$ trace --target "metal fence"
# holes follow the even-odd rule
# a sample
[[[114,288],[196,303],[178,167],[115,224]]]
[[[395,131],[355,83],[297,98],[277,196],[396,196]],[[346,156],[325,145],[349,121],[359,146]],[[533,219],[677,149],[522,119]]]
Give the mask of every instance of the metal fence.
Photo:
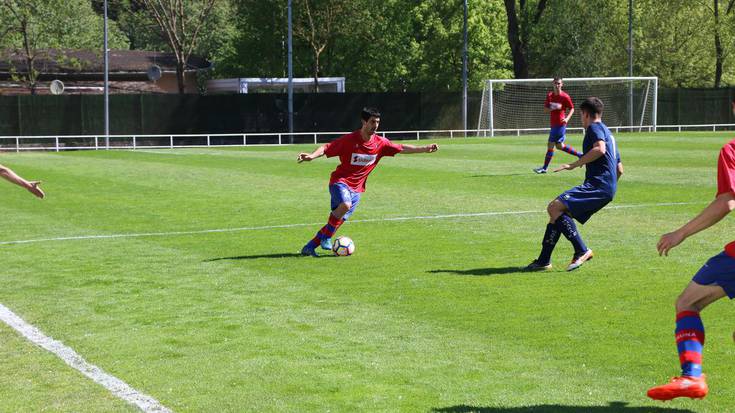
[[[132,135],[68,135],[46,136],[0,136],[0,150],[17,152],[28,151],[100,150],[111,149],[159,149],[248,146],[258,145],[313,144],[326,143],[348,132],[301,132],[292,134],[286,133],[201,134],[154,134]],[[417,140],[436,138],[462,138],[473,137],[490,138],[490,129],[480,130],[448,130],[381,131],[377,134],[393,140]],[[614,133],[624,132],[687,131],[726,131],[735,130],[735,124],[724,124],[687,125],[629,126],[610,127]],[[494,129],[495,136],[518,136],[534,134],[547,134],[550,128],[535,128],[533,129]],[[569,128],[568,131],[582,133],[583,128]]]

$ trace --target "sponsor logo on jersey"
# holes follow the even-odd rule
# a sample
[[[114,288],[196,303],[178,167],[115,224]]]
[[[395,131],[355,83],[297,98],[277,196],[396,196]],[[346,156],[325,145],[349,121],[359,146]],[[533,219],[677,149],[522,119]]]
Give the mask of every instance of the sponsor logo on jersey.
[[[351,158],[351,165],[362,166],[367,166],[372,164],[376,162],[377,155],[364,154],[356,153],[352,153]]]

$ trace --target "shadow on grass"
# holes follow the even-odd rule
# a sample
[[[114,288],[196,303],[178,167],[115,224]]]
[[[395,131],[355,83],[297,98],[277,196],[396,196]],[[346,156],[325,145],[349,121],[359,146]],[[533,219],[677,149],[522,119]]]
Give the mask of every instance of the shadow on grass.
[[[475,178],[486,178],[501,177],[516,176],[529,175],[533,175],[533,173],[509,173],[507,174],[485,174],[471,175],[468,177]]]
[[[307,258],[303,256],[299,253],[274,253],[272,254],[267,254],[247,255],[227,257],[212,258],[210,259],[204,260],[204,262],[218,261],[223,260],[239,260],[262,259],[279,259],[300,257]],[[307,257],[310,258],[319,258],[336,257],[335,255],[329,254],[319,255],[319,257]]]
[[[429,270],[428,273],[450,273],[460,275],[485,276],[515,273],[527,273],[524,269],[524,267],[500,267],[496,268],[482,268],[462,270],[452,269],[443,269]]]
[[[696,413],[690,410],[664,407],[629,407],[626,402],[610,402],[608,406],[579,406],[557,405],[541,405],[521,407],[486,407],[463,405],[432,409],[432,413]]]

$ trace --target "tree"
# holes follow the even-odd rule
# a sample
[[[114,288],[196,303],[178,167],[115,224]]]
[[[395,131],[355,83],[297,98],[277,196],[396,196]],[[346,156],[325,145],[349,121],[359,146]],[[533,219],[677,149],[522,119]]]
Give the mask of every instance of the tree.
[[[720,0],[713,0],[714,33],[715,55],[715,70],[714,87],[718,89],[721,85],[723,73],[723,63],[725,59],[725,51],[722,42],[722,33],[723,27],[719,10],[719,6]],[[729,0],[725,12],[725,18],[732,12],[735,0]]]
[[[25,63],[23,70],[15,70],[13,77],[18,81],[25,83],[34,95],[38,86],[38,78],[47,68],[38,66],[39,61],[51,59],[62,60],[69,64],[63,49],[96,49],[102,51],[102,20],[95,14],[87,0],[0,0],[0,26],[6,29],[3,36],[0,36],[0,49],[8,50],[16,56],[21,56]],[[114,47],[127,48],[127,43],[114,24],[110,29],[110,44]]]
[[[546,7],[547,0],[539,0],[535,8],[531,7],[526,0],[520,0],[518,10],[516,7],[516,0],[504,0],[507,18],[507,25],[508,41],[510,46],[512,57],[514,74],[516,78],[529,78],[528,56],[529,46],[533,26],[538,24]]]
[[[294,16],[293,27],[293,36],[299,38],[309,46],[312,54],[312,74],[315,83],[314,90],[318,93],[318,79],[320,72],[320,57],[330,45],[334,43],[337,37],[345,34],[353,25],[357,15],[362,10],[350,2],[342,0],[294,0],[293,5]]]
[[[183,94],[185,90],[185,72],[187,61],[194,51],[199,40],[201,30],[207,21],[214,5],[217,0],[133,0],[133,4],[137,5],[156,22],[160,35],[168,44],[175,56],[177,61],[176,68],[179,93]]]

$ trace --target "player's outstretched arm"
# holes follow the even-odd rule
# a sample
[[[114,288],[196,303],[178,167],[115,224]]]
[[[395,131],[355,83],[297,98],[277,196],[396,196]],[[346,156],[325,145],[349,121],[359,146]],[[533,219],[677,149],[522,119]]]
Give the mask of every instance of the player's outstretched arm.
[[[45,197],[45,194],[40,187],[40,181],[28,181],[18,175],[13,171],[9,168],[2,165],[0,165],[0,176],[10,182],[22,187],[26,189],[34,195],[41,199]]]
[[[326,145],[322,145],[313,152],[311,154],[305,153],[300,153],[297,158],[297,162],[300,163],[306,161],[308,161],[307,162],[320,157],[324,155],[324,150],[325,152]]]
[[[554,169],[554,172],[559,172],[565,170],[571,170],[584,165],[588,163],[592,162],[601,157],[605,155],[606,151],[606,146],[604,141],[600,140],[594,143],[594,146],[589,151],[585,152],[583,156],[576,161],[570,164],[563,164],[558,168]]]
[[[669,250],[677,246],[687,238],[713,225],[729,214],[735,207],[735,194],[728,192],[718,195],[700,214],[678,229],[672,232],[663,235],[657,243],[657,249],[660,255],[668,255]]]
[[[437,144],[431,144],[423,146],[418,146],[403,144],[403,149],[401,153],[405,154],[422,153],[429,153],[436,152],[439,147]]]

